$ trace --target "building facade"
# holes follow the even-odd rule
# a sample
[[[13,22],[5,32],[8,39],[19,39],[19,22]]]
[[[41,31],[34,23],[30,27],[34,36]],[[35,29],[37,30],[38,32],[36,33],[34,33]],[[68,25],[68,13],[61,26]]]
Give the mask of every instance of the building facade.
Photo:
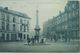
[[[11,41],[22,40],[26,39],[27,36],[25,36],[29,34],[29,21],[30,19],[26,14],[12,10],[8,9],[8,7],[2,8],[4,7],[0,7],[0,40],[3,41]]]
[[[68,1],[64,9],[64,12],[61,12],[60,10],[59,14],[60,15],[58,15],[55,17],[54,17],[48,21],[44,23],[43,28],[43,34],[44,36],[50,38],[51,36],[51,39],[54,35],[55,33],[58,39],[60,38],[64,38],[66,42],[67,41],[70,41],[70,39],[79,39],[79,1]],[[47,34],[48,32],[49,34],[50,35]],[[50,22],[51,22],[51,23],[50,24]],[[49,27],[48,28],[48,26],[49,26]],[[50,30],[47,30],[48,29]],[[48,37],[48,36],[49,36],[50,37]]]

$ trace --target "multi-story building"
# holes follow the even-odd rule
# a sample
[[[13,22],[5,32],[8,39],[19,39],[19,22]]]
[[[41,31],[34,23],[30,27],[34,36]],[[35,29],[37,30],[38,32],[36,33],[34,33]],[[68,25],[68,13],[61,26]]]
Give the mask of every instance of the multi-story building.
[[[59,15],[56,16],[57,16],[52,18],[52,19],[50,19],[50,21],[45,22],[45,24],[43,25],[43,34],[44,34],[44,36],[45,36],[49,38],[48,36],[51,36],[51,37],[55,34],[56,34],[56,36],[61,38],[65,38],[65,40],[67,41],[67,38],[69,41],[70,39],[78,39],[79,38],[79,1],[68,1],[68,3],[66,4],[66,6],[65,5],[64,12],[62,12],[60,10]],[[49,33],[48,31],[50,31],[50,33],[51,35],[49,35],[47,36],[47,33]],[[48,28],[48,26],[50,27]],[[46,29],[49,29],[49,30]],[[51,23],[50,23],[51,22]],[[50,28],[50,29],[49,29]],[[46,32],[45,32],[46,31]]]
[[[2,8],[4,7],[0,7],[0,40],[3,41],[8,41],[12,40],[10,41],[20,40],[24,40],[27,36],[25,35],[29,35],[29,21],[30,19],[26,14],[12,10],[8,9],[8,7]]]
[[[68,22],[67,20],[68,25],[67,36],[70,38],[74,39],[74,38],[78,39],[79,37],[79,1],[69,1],[66,6],[65,9],[66,14],[67,13]]]
[[[50,34],[52,29],[52,19],[49,20],[43,24],[43,33],[44,37],[51,38]]]

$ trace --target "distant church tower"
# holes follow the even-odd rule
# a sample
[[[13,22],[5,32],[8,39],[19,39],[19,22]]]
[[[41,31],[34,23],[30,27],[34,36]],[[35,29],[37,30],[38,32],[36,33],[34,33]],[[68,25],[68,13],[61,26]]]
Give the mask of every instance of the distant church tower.
[[[40,12],[37,10],[36,10],[36,25],[34,31],[35,29],[35,38],[37,42],[39,42],[39,38],[40,32],[39,21],[38,13]]]

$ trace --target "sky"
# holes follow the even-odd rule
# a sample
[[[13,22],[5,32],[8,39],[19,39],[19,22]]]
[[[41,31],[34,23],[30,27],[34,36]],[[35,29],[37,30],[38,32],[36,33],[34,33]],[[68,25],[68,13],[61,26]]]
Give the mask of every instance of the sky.
[[[26,14],[31,18],[30,23],[30,30],[33,30],[35,28],[36,20],[36,11],[38,8],[39,12],[39,23],[41,30],[43,27],[43,23],[47,21],[49,19],[53,18],[54,15],[54,17],[57,16],[59,13],[59,11],[62,11],[63,13],[64,9],[64,8],[67,2],[67,0],[0,0],[0,6],[4,7],[8,7],[10,9],[18,11]]]

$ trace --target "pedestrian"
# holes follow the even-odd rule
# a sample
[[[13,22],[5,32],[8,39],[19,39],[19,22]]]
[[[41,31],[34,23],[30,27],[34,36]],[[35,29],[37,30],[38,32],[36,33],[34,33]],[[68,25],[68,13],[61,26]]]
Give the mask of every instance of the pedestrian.
[[[30,38],[27,39],[28,45],[30,44]]]
[[[34,44],[35,40],[34,41],[34,37],[31,38],[32,44]]]
[[[42,37],[41,42],[42,43],[44,43],[44,39]]]
[[[29,35],[27,35],[27,42],[29,46],[30,40]]]
[[[57,39],[56,35],[54,35],[54,36],[54,40],[56,43]]]

